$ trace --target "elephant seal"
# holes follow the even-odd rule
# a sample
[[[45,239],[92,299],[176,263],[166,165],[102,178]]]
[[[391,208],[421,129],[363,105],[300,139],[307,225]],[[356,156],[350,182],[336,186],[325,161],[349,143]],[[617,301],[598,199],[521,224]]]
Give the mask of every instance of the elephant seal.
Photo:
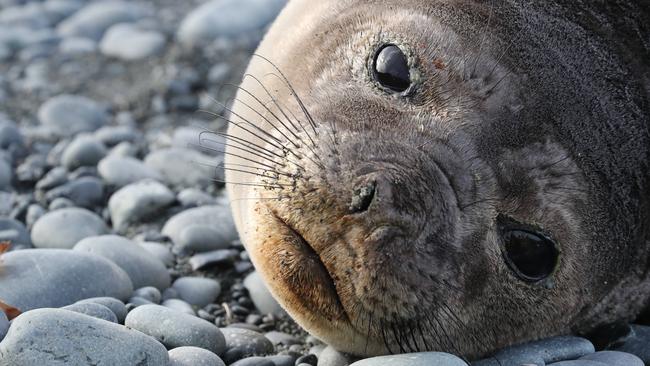
[[[225,164],[227,189],[239,234],[256,267],[281,305],[306,330],[341,351],[364,356],[415,351],[447,351],[472,359],[513,343],[562,334],[588,332],[599,326],[633,319],[650,299],[649,258],[649,162],[650,6],[627,0],[595,2],[585,0],[540,2],[449,0],[291,0],[270,29],[250,63],[230,112]]]

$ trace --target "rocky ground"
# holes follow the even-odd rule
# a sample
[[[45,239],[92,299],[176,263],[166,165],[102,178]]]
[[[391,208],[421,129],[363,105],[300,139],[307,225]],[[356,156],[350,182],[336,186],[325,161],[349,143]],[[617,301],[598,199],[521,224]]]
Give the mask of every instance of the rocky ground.
[[[284,0],[146,0],[118,1],[50,0],[0,0],[0,242],[0,300],[7,308],[0,312],[0,365],[234,365],[238,366],[345,365],[357,361],[322,344],[291,321],[269,294],[237,238],[221,181],[222,139],[205,131],[223,131],[227,125],[218,117],[234,90],[225,84],[237,83],[249,58],[267,26],[284,4]],[[596,352],[592,342],[576,337],[559,337],[505,350],[473,365],[615,365],[640,366],[650,361],[650,328],[636,326],[620,331],[628,336],[614,346],[623,352]],[[467,365],[462,359],[444,353],[421,353],[359,360],[353,365]]]

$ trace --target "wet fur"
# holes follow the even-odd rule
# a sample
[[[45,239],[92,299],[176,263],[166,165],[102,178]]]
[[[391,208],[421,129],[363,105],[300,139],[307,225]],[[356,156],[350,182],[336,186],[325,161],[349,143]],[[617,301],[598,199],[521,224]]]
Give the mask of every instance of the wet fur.
[[[650,83],[650,8],[631,1],[518,2],[440,1],[291,1],[256,52],[269,59],[253,58],[246,77],[230,117],[235,123],[249,122],[273,136],[277,141],[248,126],[249,132],[230,126],[226,178],[238,229],[253,261],[280,302],[305,328],[342,351],[363,355],[437,349],[475,358],[512,343],[558,334],[588,332],[600,325],[633,319],[650,297],[648,272],[649,176],[648,166],[650,139],[648,110]],[[562,249],[559,267],[550,280],[531,285],[516,278],[504,263],[499,247],[498,222],[510,218],[548,233]],[[372,81],[367,70],[374,48],[385,41],[402,45],[417,73],[414,93],[404,99],[389,95]],[[365,215],[349,215],[350,192],[369,174],[377,180],[382,199]],[[270,126],[274,112],[282,120],[300,123]],[[238,139],[247,141],[248,153],[236,148]],[[283,71],[303,106],[280,75]]]

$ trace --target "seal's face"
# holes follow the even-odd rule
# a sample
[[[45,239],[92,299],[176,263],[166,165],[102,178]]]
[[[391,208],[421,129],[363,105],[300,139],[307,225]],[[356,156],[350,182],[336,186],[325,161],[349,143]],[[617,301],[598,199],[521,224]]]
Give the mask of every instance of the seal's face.
[[[603,263],[582,260],[604,250],[590,234],[594,229],[585,211],[595,216],[600,208],[588,203],[590,188],[572,154],[532,109],[538,95],[520,92],[526,77],[506,64],[509,39],[491,39],[477,29],[473,32],[445,23],[434,13],[450,11],[442,6],[424,12],[418,5],[364,2],[339,5],[329,2],[292,1],[259,49],[250,66],[233,109],[226,167],[234,215],[243,242],[272,292],[289,313],[308,330],[342,351],[365,355],[422,350],[442,350],[474,357],[514,342],[571,331],[588,307],[604,296],[604,290],[593,285],[619,275],[595,270]]]

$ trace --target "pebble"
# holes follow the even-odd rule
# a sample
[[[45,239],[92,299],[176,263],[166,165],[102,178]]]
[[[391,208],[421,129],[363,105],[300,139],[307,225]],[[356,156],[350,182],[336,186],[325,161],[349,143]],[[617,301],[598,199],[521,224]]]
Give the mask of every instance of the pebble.
[[[62,197],[58,197],[58,198],[53,199],[48,207],[49,211],[53,211],[65,208],[70,208],[75,206],[74,202],[66,198]]]
[[[113,25],[118,23],[131,22],[138,20],[149,13],[142,6],[125,1],[100,1],[102,2],[91,3],[60,23],[57,27],[58,34],[65,37],[84,37],[99,41],[107,29]]]
[[[173,186],[182,187],[206,187],[212,184],[213,180],[219,178],[217,175],[213,166],[217,166],[221,161],[215,161],[215,158],[187,148],[164,148],[150,153],[145,159],[145,164],[151,168],[159,172],[167,183]],[[206,166],[202,164],[208,164],[212,166]]]
[[[264,358],[266,357],[261,357],[253,356],[255,357],[250,357],[242,359],[239,360],[233,363],[229,364],[231,366],[275,366],[275,365],[271,360]]]
[[[140,160],[133,157],[110,155],[99,162],[98,167],[99,174],[107,183],[118,187],[122,187],[141,180],[148,179],[161,181],[162,177],[156,170],[146,165]]]
[[[166,267],[170,267],[174,264],[175,260],[174,261],[174,256],[168,246],[160,243],[154,242],[142,242],[137,244],[141,246],[155,257],[164,263]]]
[[[65,183],[68,181],[67,174],[67,170],[64,168],[59,166],[53,168],[42,177],[36,184],[35,188],[42,190],[47,190],[56,187]]]
[[[77,206],[88,208],[92,208],[101,204],[104,200],[104,186],[103,181],[95,177],[86,176],[74,180],[54,188],[46,193],[45,197],[49,202],[60,197],[69,199],[71,201]]]
[[[57,248],[70,249],[80,240],[87,237],[99,235],[106,233],[108,229],[102,219],[92,212],[81,208],[71,207],[61,209],[47,213],[38,219],[34,224],[31,234],[33,245],[38,248]]]
[[[174,251],[182,255],[198,252],[205,252],[220,249],[227,249],[230,245],[231,240],[226,233],[207,225],[190,225],[180,231],[178,241],[174,242]]]
[[[191,226],[197,225],[208,226],[221,233],[230,241],[237,239],[238,236],[233,221],[229,206],[225,205],[213,205],[194,208],[183,211],[171,217],[163,226],[162,233],[170,238],[174,244],[182,241],[180,237],[182,231]]]
[[[140,288],[136,289],[133,294],[133,297],[139,297],[147,300],[153,303],[159,304],[162,298],[161,292],[156,287],[150,286]]]
[[[193,188],[187,188],[180,191],[177,196],[177,201],[182,205],[186,207],[193,207],[207,205],[212,205],[216,203],[215,199],[210,194],[206,193],[201,190]]]
[[[472,363],[472,366],[489,366],[503,364],[523,364],[527,363],[541,365],[567,360],[576,359],[595,352],[594,346],[587,340],[583,338],[571,336],[559,336],[512,346],[502,349],[490,358]]]
[[[72,365],[126,365],[157,366],[169,364],[168,353],[164,346],[152,338],[132,329],[110,322],[63,309],[37,309],[22,314],[14,319],[8,333],[0,345],[0,364],[16,366],[51,365],[65,364]]]
[[[147,299],[137,296],[135,296],[130,298],[127,302],[127,307],[136,307],[144,305],[152,304],[156,304],[155,303]]]
[[[296,357],[292,355],[276,355],[272,356],[268,356],[264,358],[269,361],[270,361],[276,366],[294,366],[295,364]]]
[[[115,146],[119,144],[124,142],[128,142],[132,143],[141,140],[142,136],[141,133],[131,126],[127,125],[119,125],[117,126],[105,126],[99,129],[94,133],[94,137],[100,141],[106,146]]]
[[[136,25],[126,23],[122,23],[111,26],[103,37],[100,44],[100,50],[104,55],[118,58],[123,60],[130,61],[145,59],[159,54],[164,48],[166,42],[165,37],[160,33],[155,31],[139,29]]]
[[[0,190],[9,190],[11,187],[11,183],[13,175],[12,168],[10,164],[7,161],[0,157]]]
[[[111,196],[109,200],[108,205],[114,229],[120,232],[125,231],[129,224],[157,213],[175,201],[175,196],[173,192],[160,182],[153,180],[142,180],[125,186],[120,189]]]
[[[127,273],[133,284],[134,289],[147,286],[153,286],[161,290],[170,286],[170,275],[162,262],[152,256],[143,248],[127,238],[115,235],[104,235],[85,238],[76,244],[73,249],[74,251],[91,253],[108,259],[115,263]]]
[[[203,307],[215,301],[221,291],[221,286],[217,280],[201,277],[182,277],[175,280],[172,286],[177,292],[180,298],[192,305],[199,307]]]
[[[116,315],[107,307],[103,305],[96,303],[89,302],[85,303],[81,303],[77,302],[77,303],[63,307],[61,308],[63,309],[83,314],[115,323],[119,322],[118,321]]]
[[[285,4],[287,0],[213,0],[205,3],[194,10],[184,18],[177,33],[177,37],[183,45],[196,46],[213,40],[217,37],[224,35],[229,36],[260,29],[273,20]]]
[[[225,366],[222,360],[214,353],[202,348],[187,346],[183,347],[178,347],[169,351],[170,366]]]
[[[342,353],[330,346],[326,346],[318,356],[318,366],[349,366],[353,362],[352,357],[344,353]]]
[[[227,351],[223,354],[222,359],[228,364],[250,356],[264,356],[274,352],[274,347],[270,340],[269,340],[261,334],[250,330],[238,328],[220,328],[225,337],[226,347]]]
[[[73,136],[81,132],[90,132],[96,130],[107,122],[108,116],[105,109],[96,102],[84,96],[70,95],[63,94],[53,97],[42,104],[38,111],[38,117],[42,125],[51,128],[52,132],[60,136]]]
[[[612,366],[601,362],[585,360],[570,360],[568,361],[563,361],[550,364],[546,364],[549,366]],[[528,365],[523,365],[526,366]]]
[[[127,314],[127,310],[125,304],[117,298],[111,297],[93,297],[88,299],[80,300],[74,304],[83,304],[90,303],[99,304],[104,306],[110,309],[116,317],[119,323],[123,323],[125,318]]]
[[[284,313],[283,309],[271,294],[257,271],[252,272],[245,278],[243,283],[247,290],[256,308],[263,314],[273,313],[274,314],[280,314]]]
[[[193,270],[203,269],[210,266],[228,264],[233,264],[239,256],[239,251],[235,249],[221,249],[208,252],[198,254],[194,255],[190,258],[188,262]]]
[[[45,156],[41,154],[35,154],[27,157],[16,169],[15,174],[17,179],[22,182],[35,182],[39,180],[44,174],[47,167],[47,162]]]
[[[410,353],[395,355],[383,356],[368,358],[353,363],[349,366],[429,366],[433,365],[440,366],[469,366],[464,361],[456,356],[447,353],[437,352],[420,352],[418,353]],[[516,365],[512,363],[507,363],[504,365]]]
[[[312,354],[308,354],[300,357],[295,361],[295,364],[297,365],[308,364],[306,365],[316,366],[318,361],[318,359],[316,355]]]
[[[638,356],[645,364],[650,364],[650,347],[647,346],[650,344],[650,326],[632,325],[631,328],[632,330],[630,335],[625,339],[623,343],[614,347],[614,350],[628,353]]]
[[[169,287],[163,294],[163,300],[162,305],[171,309],[188,314],[189,315],[195,316],[196,314],[191,304],[190,304],[183,300],[176,298],[170,298],[169,296],[165,296],[170,292],[167,290],[173,290],[175,294],[175,292],[177,291]]]
[[[15,123],[9,120],[2,114],[0,114],[0,149],[8,150],[14,147],[22,147],[24,144],[24,139],[22,134],[20,130]]]
[[[103,144],[92,136],[83,134],[76,137],[66,148],[63,152],[61,159],[61,163],[70,171],[82,166],[94,166],[106,155],[107,151]]]
[[[611,366],[644,366],[644,362],[636,356],[629,353],[614,351],[602,351],[591,354],[589,354],[580,358],[580,360],[587,360],[599,362]]]
[[[36,221],[46,213],[46,212],[45,208],[38,204],[30,204],[28,207],[27,212],[25,216],[25,222],[30,229]],[[31,242],[31,237],[30,239],[30,244]]]
[[[132,310],[127,316],[125,322],[126,326],[140,331],[157,339],[166,346],[170,348],[185,346],[193,346],[206,349],[218,355],[222,354],[225,350],[226,344],[223,333],[215,325],[196,317],[158,305],[143,305]]]
[[[31,239],[29,233],[26,228],[21,222],[14,219],[8,218],[0,218],[0,242],[5,241],[11,242],[12,246],[19,245],[24,245],[31,246]]]
[[[280,345],[280,344],[288,346],[295,344],[301,344],[304,342],[289,334],[283,332],[275,331],[271,331],[264,334],[264,336],[272,342],[274,346]]]
[[[59,45],[59,51],[63,54],[74,56],[89,54],[96,52],[98,48],[97,44],[94,40],[84,37],[66,37]]]
[[[94,255],[66,250],[48,249],[27,249],[5,253],[2,257],[3,276],[0,276],[0,291],[3,301],[23,311],[44,307],[59,307],[71,304],[82,299],[101,296],[108,296],[124,299],[128,298],[133,291],[133,286],[127,274],[119,267],[112,262]]]
[[[6,315],[3,311],[0,311],[0,343],[5,336],[9,328],[10,323]]]

